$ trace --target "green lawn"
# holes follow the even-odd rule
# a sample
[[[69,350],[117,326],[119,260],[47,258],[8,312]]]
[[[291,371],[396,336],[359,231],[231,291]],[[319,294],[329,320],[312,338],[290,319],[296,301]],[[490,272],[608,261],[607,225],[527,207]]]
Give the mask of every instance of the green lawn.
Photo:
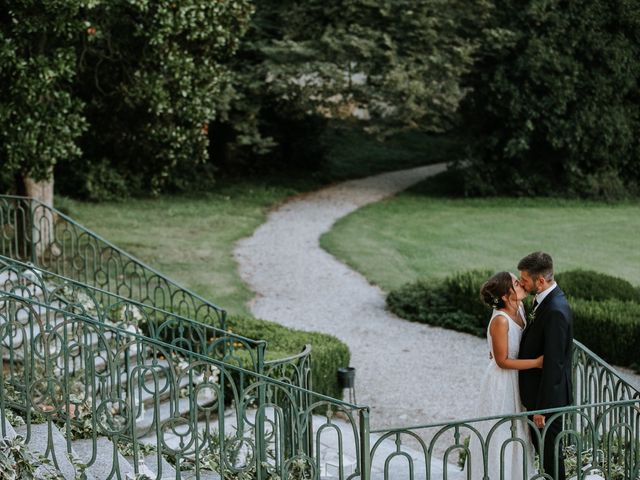
[[[532,251],[543,250],[553,255],[557,271],[577,268],[590,269],[619,276],[640,286],[640,203],[610,204],[552,199],[453,199],[425,195],[424,187],[419,186],[392,199],[366,207],[342,219],[321,240],[321,245],[337,257],[365,275],[370,281],[389,291],[418,278],[441,278],[452,272],[478,268],[515,271],[518,260]]]
[[[89,203],[66,200],[62,205],[73,218],[121,248],[139,258],[162,273],[235,314],[247,314],[246,302],[253,296],[238,276],[236,264],[232,255],[233,246],[238,239],[250,235],[256,227],[264,221],[268,209],[299,190],[293,187],[271,186],[255,182],[235,185],[228,188],[216,188],[213,193],[195,198],[184,196],[167,196],[149,199],[132,199],[122,202]]]

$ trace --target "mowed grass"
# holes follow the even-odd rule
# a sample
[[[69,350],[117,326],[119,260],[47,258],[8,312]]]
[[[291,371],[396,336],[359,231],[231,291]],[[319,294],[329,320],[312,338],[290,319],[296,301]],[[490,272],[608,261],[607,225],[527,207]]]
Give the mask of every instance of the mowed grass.
[[[595,270],[624,278],[640,286],[640,203],[610,204],[552,199],[520,199],[504,198],[482,199],[453,199],[428,196],[419,187],[389,200],[363,208],[337,222],[333,229],[321,238],[321,246],[388,292],[418,278],[441,278],[453,272],[477,268],[515,271],[518,260],[532,251],[543,250],[553,255],[557,271],[579,268]]]
[[[254,296],[239,277],[236,263],[233,257],[233,246],[239,239],[249,235],[265,220],[268,210],[298,190],[292,187],[272,186],[255,182],[234,185],[227,188],[216,188],[213,193],[197,197],[181,196],[168,196],[146,199],[131,199],[121,202],[90,203],[65,200],[63,206],[73,218],[127,252],[132,254],[160,272],[234,314],[248,314],[246,303]]]

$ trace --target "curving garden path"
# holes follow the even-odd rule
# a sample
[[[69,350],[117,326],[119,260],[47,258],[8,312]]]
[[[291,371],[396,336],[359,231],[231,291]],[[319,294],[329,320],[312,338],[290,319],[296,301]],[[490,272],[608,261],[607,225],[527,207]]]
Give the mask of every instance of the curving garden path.
[[[249,306],[256,317],[274,321],[289,327],[332,334],[344,341],[351,350],[352,366],[356,367],[356,391],[358,403],[371,406],[371,428],[378,428],[422,424],[474,417],[474,399],[487,359],[487,342],[474,336],[403,320],[385,310],[385,293],[319,247],[319,238],[340,218],[367,204],[381,200],[445,169],[444,163],[383,174],[342,183],[291,199],[270,214],[267,221],[249,237],[239,242],[235,250],[241,276],[257,295]]]
[[[256,317],[274,321],[289,327],[333,334],[346,343],[351,350],[352,364],[356,369],[356,393],[358,403],[371,405],[371,428],[423,424],[435,421],[472,416],[475,385],[485,366],[486,344],[482,339],[456,332],[405,321],[385,310],[385,293],[319,247],[319,237],[329,230],[336,220],[367,204],[381,200],[445,169],[442,164],[377,175],[359,180],[349,181],[292,199],[271,213],[266,223],[236,246],[235,255],[242,278],[257,295],[249,306]]]

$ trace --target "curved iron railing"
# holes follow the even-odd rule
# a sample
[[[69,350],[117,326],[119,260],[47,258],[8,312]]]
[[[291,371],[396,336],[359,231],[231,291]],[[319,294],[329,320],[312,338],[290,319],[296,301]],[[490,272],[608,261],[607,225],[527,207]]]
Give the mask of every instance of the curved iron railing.
[[[30,262],[36,266],[95,287],[205,323],[225,329],[226,315],[225,310],[180,285],[57,210],[31,198],[5,195],[0,195],[0,254],[12,258]]]
[[[0,429],[4,438],[11,423],[28,442],[46,441],[43,449],[57,468],[63,469],[68,456],[75,455],[90,468],[100,466],[102,477],[124,479],[127,474],[147,473],[152,478],[203,478],[207,472],[216,471],[224,478],[256,478],[261,479],[318,478],[323,468],[321,456],[314,454],[314,444],[319,450],[325,434],[334,428],[334,416],[340,415],[342,424],[352,431],[350,445],[342,444],[338,456],[346,446],[358,454],[355,472],[347,478],[366,478],[367,455],[362,453],[360,439],[368,435],[368,410],[247,370],[85,316],[12,293],[0,293],[0,355],[4,362],[0,374]],[[25,425],[16,426],[20,417]]]
[[[178,468],[174,478],[182,478],[181,469],[192,466],[198,479],[201,472],[217,469],[224,478],[317,479],[328,469],[322,465],[322,437],[331,434],[337,446],[333,465],[336,479],[437,479],[458,478],[492,480],[487,470],[489,463],[498,460],[501,478],[505,472],[505,453],[511,445],[522,449],[529,441],[527,433],[534,412],[368,432],[368,409],[336,400],[296,386],[292,378],[310,380],[308,349],[290,358],[264,363],[266,376],[182,348],[187,343],[166,344],[157,329],[152,339],[110,323],[89,318],[74,303],[47,303],[16,289],[0,294],[0,352],[4,362],[0,377],[0,427],[4,438],[9,418],[24,417],[24,435],[30,440],[39,420],[46,427],[47,451],[57,464],[83,440],[90,446],[84,461],[93,466],[108,439],[110,478],[124,478],[122,452],[132,459],[134,472],[140,472],[142,457],[156,465],[156,479],[164,476],[168,468]],[[36,201],[20,197],[0,196],[0,254],[33,262],[36,266],[93,286],[94,290],[127,297],[179,318],[189,318],[224,329],[225,311],[178,285],[60,213]],[[640,394],[601,359],[576,341],[574,353],[575,406],[545,411],[549,422],[562,421],[563,428],[554,453],[579,480],[589,471],[600,472],[609,480],[640,480]],[[555,472],[543,472],[539,464],[529,471],[523,461],[523,478],[551,480]],[[543,444],[548,429],[534,434],[533,443]],[[348,467],[344,454],[348,443],[355,455]],[[58,426],[65,435],[61,446],[55,442]],[[507,432],[507,440],[497,444],[498,432]],[[313,412],[325,421],[314,422]],[[455,469],[456,457],[463,469]],[[336,415],[344,424],[337,428]]]
[[[322,456],[328,435],[336,447],[332,461],[334,479],[414,479],[479,478],[482,473],[472,467],[486,468],[491,457],[505,452],[508,444],[525,444],[529,439],[518,434],[517,423],[531,425],[530,416],[536,412],[368,432],[368,409],[323,396],[288,383],[218,361],[64,309],[42,303],[18,290],[0,294],[0,355],[4,360],[0,378],[0,427],[6,436],[6,421],[21,416],[26,424],[18,430],[29,442],[34,435],[46,435],[47,452],[59,467],[69,453],[83,452],[82,461],[90,466],[109,460],[109,478],[125,478],[127,471],[144,472],[147,465],[154,465],[152,478],[162,478],[170,468],[171,478],[185,478],[187,468],[198,478],[215,469],[225,478],[306,478],[319,479],[330,463]],[[574,357],[575,406],[545,411],[549,422],[559,418],[565,426],[555,453],[564,457],[579,479],[584,478],[583,463],[611,480],[636,480],[640,472],[640,394],[598,357],[576,341]],[[552,479],[537,468],[523,472],[523,479]],[[468,436],[478,445],[482,459],[474,460],[472,447],[463,440]],[[467,457],[462,472],[451,465],[461,453]],[[508,441],[495,445],[496,432],[508,430]],[[514,471],[505,469],[507,457],[499,460],[502,473]],[[346,449],[356,453],[351,463],[346,461]],[[534,441],[542,444],[547,431],[543,431]]]
[[[260,373],[264,373],[265,340],[254,340],[148,305],[115,294],[0,255],[0,291],[8,292],[68,311],[93,318],[101,322],[111,324],[190,351],[195,352]],[[293,358],[289,370],[294,370],[299,359]],[[301,387],[305,384],[295,383]],[[310,355],[310,351],[304,354]]]
[[[64,282],[75,282],[73,289],[93,288],[97,300],[105,306],[120,304],[116,298],[125,298],[153,307],[156,313],[146,325],[145,333],[154,338],[202,353],[202,347],[225,349],[222,359],[243,366],[242,358],[236,355],[239,347],[265,343],[261,340],[250,340],[238,335],[232,343],[224,339],[213,343],[210,338],[235,338],[232,334],[221,337],[214,333],[225,331],[226,311],[184,288],[62,213],[31,198],[5,195],[0,195],[0,256],[31,268],[35,267],[48,274],[56,275]],[[284,361],[279,359],[267,361],[264,366],[274,375],[281,375],[285,369],[289,372],[288,380],[303,388],[310,389],[310,348],[306,348]],[[262,372],[262,361],[253,355],[255,371]],[[160,322],[156,318],[172,316],[173,320]],[[20,260],[30,261],[33,267],[29,266]],[[264,360],[264,344],[261,348]],[[183,329],[188,323],[189,329]]]

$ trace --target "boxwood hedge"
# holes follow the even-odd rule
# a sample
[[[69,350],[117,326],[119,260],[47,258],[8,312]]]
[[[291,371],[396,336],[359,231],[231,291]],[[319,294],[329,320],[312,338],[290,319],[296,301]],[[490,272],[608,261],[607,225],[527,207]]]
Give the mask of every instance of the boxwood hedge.
[[[623,279],[592,271],[575,270],[556,274],[556,280],[569,298],[574,314],[574,336],[607,361],[622,366],[640,366],[640,290]],[[484,337],[491,310],[479,300],[479,290],[483,282],[493,274],[489,270],[474,270],[453,275],[441,281],[419,281],[407,284],[389,294],[387,300],[388,308],[397,315],[407,319],[452,329]]]

